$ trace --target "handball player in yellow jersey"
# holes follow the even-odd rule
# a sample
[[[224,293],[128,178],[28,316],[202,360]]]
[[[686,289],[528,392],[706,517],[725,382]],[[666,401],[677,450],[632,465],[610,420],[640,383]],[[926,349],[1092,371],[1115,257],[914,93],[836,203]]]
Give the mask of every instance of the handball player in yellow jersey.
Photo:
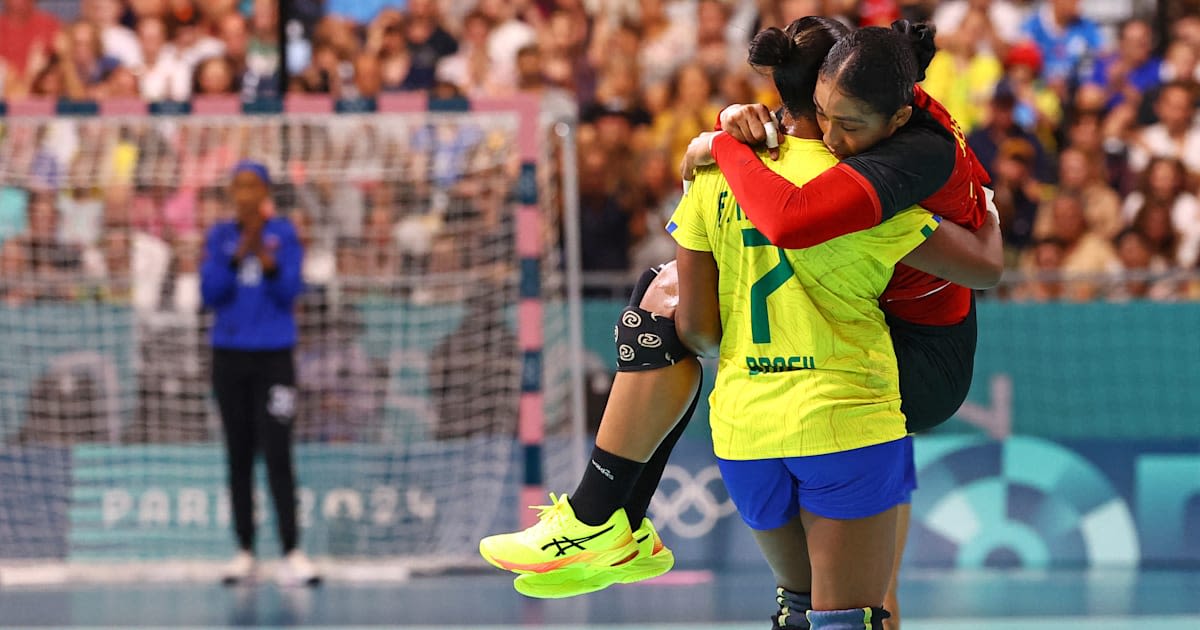
[[[493,564],[522,574],[515,583],[520,592],[536,597],[564,597],[600,589],[612,583],[633,581],[658,574],[669,568],[671,558],[647,519],[642,518],[674,443],[694,408],[693,393],[699,393],[699,366],[686,348],[657,365],[650,361],[639,363],[639,356],[623,357],[593,454],[592,463],[576,496],[604,494],[588,484],[587,478],[604,476],[613,485],[634,485],[633,491],[617,498],[602,496],[617,507],[591,508],[591,518],[583,514],[589,503],[578,505],[560,498],[537,526],[526,531],[490,537],[481,543],[481,553]],[[945,273],[947,262],[979,263],[977,236],[950,224],[905,261],[916,266],[931,265]],[[671,296],[655,291],[665,284],[651,274],[644,278],[619,324],[618,336],[627,333],[631,314],[643,322],[664,321],[672,312]],[[788,27],[788,34],[804,42],[809,75],[814,75],[829,48],[845,31],[828,21],[803,19]],[[979,269],[961,268],[965,275],[946,277],[969,286],[991,286],[986,264],[981,277]],[[622,506],[629,510],[637,543],[632,561],[627,558],[628,526],[621,521]],[[597,570],[597,548],[602,554],[616,549],[612,570]],[[807,355],[781,357],[780,370],[805,364]],[[761,371],[767,375],[777,370],[773,356],[768,358]],[[822,154],[817,172],[833,164],[827,151]],[[552,542],[581,540],[580,545],[567,544],[560,554]],[[674,335],[673,327],[656,330],[664,339]],[[637,468],[631,469],[621,455],[638,459]],[[807,31],[822,32],[824,37],[802,37]],[[737,213],[733,199],[728,199],[728,212]],[[811,104],[812,81],[805,88]],[[806,111],[802,117],[811,123],[812,114]],[[607,549],[592,543],[607,542]],[[809,137],[820,138],[819,129]],[[527,558],[536,562],[520,563]]]

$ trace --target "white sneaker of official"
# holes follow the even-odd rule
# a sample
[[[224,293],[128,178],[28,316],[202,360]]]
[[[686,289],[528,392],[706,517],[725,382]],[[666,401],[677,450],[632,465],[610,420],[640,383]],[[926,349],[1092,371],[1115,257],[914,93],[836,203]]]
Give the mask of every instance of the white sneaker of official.
[[[252,580],[254,579],[256,570],[256,561],[254,555],[247,551],[243,550],[237,553],[234,557],[224,568],[222,574],[222,581],[226,584],[235,584]]]
[[[283,558],[276,578],[281,585],[294,586],[313,586],[320,583],[321,578],[315,566],[301,550],[293,550]]]

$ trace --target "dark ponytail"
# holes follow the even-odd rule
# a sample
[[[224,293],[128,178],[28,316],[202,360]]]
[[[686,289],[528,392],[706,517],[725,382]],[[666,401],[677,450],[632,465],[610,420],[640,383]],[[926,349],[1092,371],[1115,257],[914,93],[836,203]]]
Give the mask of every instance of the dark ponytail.
[[[936,28],[932,23],[915,23],[902,19],[892,23],[891,28],[906,38],[911,46],[917,62],[917,68],[916,83],[924,80],[926,71],[937,51],[935,40]]]
[[[822,78],[834,81],[840,92],[865,102],[877,113],[890,116],[903,107],[912,103],[915,84],[924,79],[925,70],[936,51],[933,27],[921,24],[915,25],[901,19],[892,28],[874,27],[859,29],[838,42],[829,53],[820,72]]]
[[[835,44],[848,34],[848,29],[838,21],[822,17],[810,16],[795,20],[782,30],[774,27],[764,29],[755,36],[750,45],[748,62],[756,69],[771,76],[788,111],[795,117],[812,117],[815,113],[812,96],[821,67],[826,55]]]

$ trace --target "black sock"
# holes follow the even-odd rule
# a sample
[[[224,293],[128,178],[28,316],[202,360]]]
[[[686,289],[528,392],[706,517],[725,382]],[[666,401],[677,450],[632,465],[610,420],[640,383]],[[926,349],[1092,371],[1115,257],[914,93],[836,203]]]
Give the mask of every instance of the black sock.
[[[700,396],[700,387],[698,387],[690,406],[672,430],[664,439],[646,464],[625,505],[625,509],[633,529],[637,529],[646,515],[648,508],[661,480],[664,471],[674,447],[685,430],[695,412]]]
[[[772,616],[773,630],[810,630],[811,626],[806,615],[811,608],[812,601],[810,592],[799,593],[790,591],[781,587],[777,587],[777,603],[779,607],[779,612]]]
[[[615,455],[595,446],[580,483],[574,493],[570,495],[569,500],[577,518],[588,525],[599,525],[605,522],[619,509],[625,505],[635,484],[636,484],[645,464]]]

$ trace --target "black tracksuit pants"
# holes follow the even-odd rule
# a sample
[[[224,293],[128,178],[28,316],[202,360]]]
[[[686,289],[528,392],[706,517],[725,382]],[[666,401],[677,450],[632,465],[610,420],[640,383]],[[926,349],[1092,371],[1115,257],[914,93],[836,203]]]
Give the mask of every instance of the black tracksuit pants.
[[[291,441],[296,402],[295,369],[292,350],[262,351],[246,351],[214,349],[212,370],[213,386],[223,425],[228,458],[228,479],[234,526],[240,548],[253,551],[255,532],[253,497],[253,472],[256,453],[261,450],[264,456],[278,524],[279,535],[285,554],[297,546],[295,474],[293,469]]]

